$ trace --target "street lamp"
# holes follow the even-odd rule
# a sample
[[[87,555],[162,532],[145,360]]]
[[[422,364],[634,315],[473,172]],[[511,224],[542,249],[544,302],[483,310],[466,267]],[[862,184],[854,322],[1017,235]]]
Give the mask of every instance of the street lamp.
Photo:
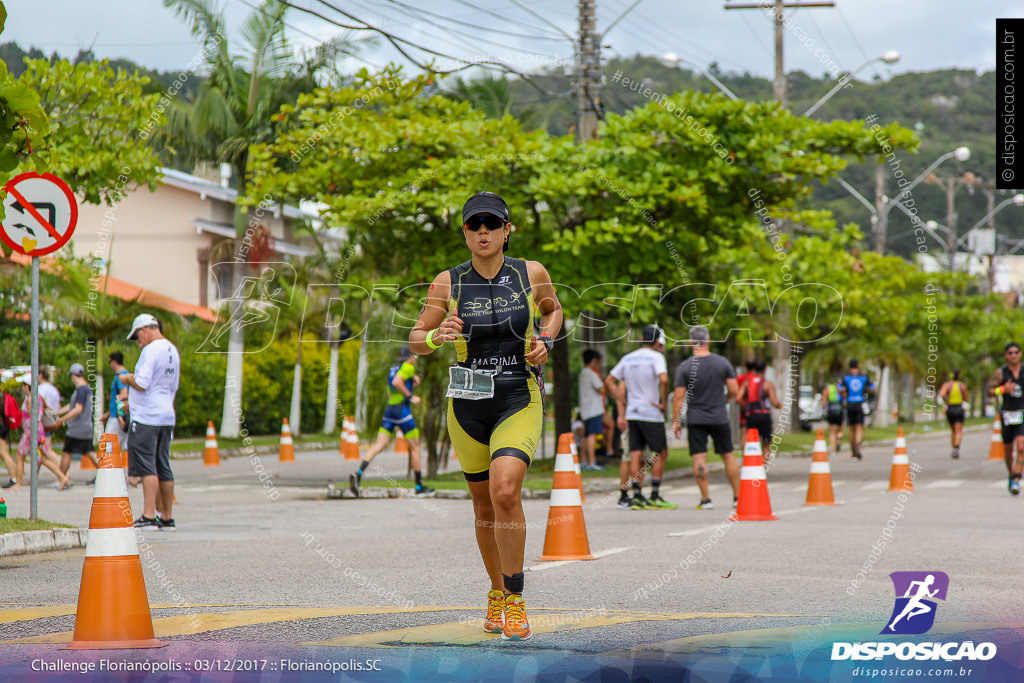
[[[1016,206],[1020,206],[1024,205],[1024,194],[1014,194],[1014,195],[1000,203],[968,230],[964,234],[957,242],[957,247],[961,246],[967,242],[971,233],[978,229],[986,222],[1004,208],[1012,204]]]
[[[915,216],[899,202],[919,183],[926,178],[943,162],[953,158],[959,161],[968,161],[971,157],[970,147],[962,146],[941,156],[920,175],[904,188],[899,195],[891,199],[882,194],[877,203],[872,205],[855,187],[841,177],[837,177],[836,181],[855,199],[866,207],[871,217],[871,224],[876,233],[884,235],[888,229],[889,221],[889,212],[898,207],[912,220],[927,226],[921,219]],[[941,242],[933,232],[932,237]]]
[[[665,66],[677,66],[681,64],[686,64],[692,67],[699,73],[712,82],[715,86],[732,100],[738,100],[737,96],[715,77],[700,66],[694,62],[682,58],[671,52],[667,52],[662,56],[661,61]]]
[[[804,116],[811,116],[829,99],[852,80],[855,75],[865,68],[876,62],[881,62],[889,64],[895,63],[901,58],[897,51],[889,50],[881,56],[866,62],[853,71],[841,77],[835,86],[829,92],[810,107],[804,114]]]

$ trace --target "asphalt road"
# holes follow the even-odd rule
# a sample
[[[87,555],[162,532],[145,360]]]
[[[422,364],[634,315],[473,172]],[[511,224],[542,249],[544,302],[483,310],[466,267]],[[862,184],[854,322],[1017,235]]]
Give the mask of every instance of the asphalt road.
[[[685,668],[703,666],[726,677],[741,671],[760,680],[801,680],[810,671],[783,672],[784,662],[827,665],[830,643],[850,637],[875,639],[894,607],[890,571],[941,571],[951,582],[932,631],[1008,639],[1003,652],[1021,650],[1013,635],[1024,620],[1024,593],[1018,589],[1024,500],[1007,493],[1005,465],[987,460],[989,433],[968,433],[960,460],[951,460],[945,433],[907,444],[915,470],[914,489],[902,502],[888,488],[893,446],[866,447],[863,462],[850,461],[846,450],[831,461],[837,507],[804,506],[810,458],[778,458],[768,466],[768,490],[776,521],[729,523],[731,493],[722,472],[712,473],[713,512],[694,509],[699,497],[691,479],[666,482],[662,495],[681,506],[673,511],[632,511],[616,508],[616,494],[588,494],[584,510],[593,562],[539,563],[550,504],[545,500],[524,500],[528,523],[526,597],[535,637],[513,646],[479,630],[487,583],[475,545],[471,504],[467,500],[402,498],[327,500],[326,482],[345,480],[356,464],[331,452],[298,454],[297,464],[261,457],[271,488],[262,486],[252,461],[237,457],[214,469],[195,461],[175,462],[178,532],[145,532],[144,573],[157,634],[172,644],[158,653],[161,660],[185,661],[191,653],[227,652],[227,656],[298,657],[325,663],[373,654],[389,672],[340,673],[368,680],[423,679],[565,680],[600,665],[630,679],[671,680]],[[5,587],[0,613],[0,677],[34,660],[60,657],[56,648],[71,639],[84,550],[0,559],[0,585]],[[68,493],[42,488],[39,509],[43,518],[85,526],[93,489],[81,484]],[[251,674],[253,680],[287,680],[290,663]],[[404,456],[381,455],[382,472],[394,475],[404,469]],[[28,494],[8,495],[13,516],[26,514]],[[141,508],[141,489],[129,491],[136,516]],[[516,656],[497,678],[493,666],[511,655]],[[851,679],[849,670],[832,670],[830,679]]]

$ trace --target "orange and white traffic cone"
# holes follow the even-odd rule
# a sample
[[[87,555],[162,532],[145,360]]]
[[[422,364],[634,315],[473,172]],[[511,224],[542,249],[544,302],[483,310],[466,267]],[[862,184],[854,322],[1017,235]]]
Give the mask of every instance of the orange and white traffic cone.
[[[772,512],[759,433],[757,429],[748,429],[745,443],[739,495],[736,510],[730,517],[731,520],[742,521],[765,521],[779,519]]]
[[[595,559],[590,550],[584,519],[578,479],[571,449],[562,447],[565,437],[572,441],[572,433],[561,434],[559,440],[560,446],[556,454],[553,485],[543,552],[538,561],[587,560]]]
[[[218,466],[221,464],[219,454],[215,428],[212,421],[208,421],[208,426],[206,436],[204,454],[204,466]]]
[[[907,453],[905,439],[903,429],[900,427],[897,434],[893,456],[889,491],[913,491],[913,485],[910,475],[909,457]]]
[[[87,457],[83,454],[81,458],[80,470],[95,470],[97,469],[95,465],[90,458]]]
[[[573,434],[569,433],[565,433],[559,436],[558,449],[555,454],[564,450],[568,450],[572,455],[574,466],[574,471],[576,475],[581,499],[581,502],[585,503],[585,496],[582,483],[582,478],[579,457]]]
[[[293,441],[288,419],[284,417],[282,426],[280,446],[279,462],[294,462],[295,460]]]
[[[988,460],[993,460],[1004,461],[1004,455],[1005,451],[1002,439],[1002,428],[1000,414],[997,412],[995,418],[991,440]]]
[[[151,615],[121,460],[117,434],[103,433],[101,437],[98,452],[99,467],[97,474],[72,642],[65,648],[79,650],[155,648],[169,644],[155,639]]]
[[[834,496],[826,443],[823,429],[817,429],[813,452],[806,500],[805,505],[822,506],[829,506],[836,505]]]
[[[349,416],[345,416],[343,420],[341,452],[345,460],[360,460],[358,435],[355,426],[354,419]]]
[[[395,454],[410,454],[408,443],[400,429],[396,429],[396,433]]]

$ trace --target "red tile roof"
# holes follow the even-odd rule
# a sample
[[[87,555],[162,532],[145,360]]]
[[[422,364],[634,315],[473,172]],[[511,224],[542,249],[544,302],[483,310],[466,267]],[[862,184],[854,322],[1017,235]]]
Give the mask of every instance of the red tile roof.
[[[203,320],[213,323],[217,321],[217,314],[209,308],[190,304],[176,300],[115,278],[101,275],[98,284],[98,289],[105,289],[108,294],[126,301],[138,300],[141,305],[168,311],[183,316],[196,316]],[[25,266],[30,265],[32,258],[15,252],[7,260]],[[53,263],[56,259],[50,258],[43,258],[41,265]],[[5,258],[0,254],[0,261]]]

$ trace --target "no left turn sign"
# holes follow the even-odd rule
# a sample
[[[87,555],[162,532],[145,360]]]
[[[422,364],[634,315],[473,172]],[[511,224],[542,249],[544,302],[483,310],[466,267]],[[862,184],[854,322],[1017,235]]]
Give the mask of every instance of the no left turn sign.
[[[74,195],[68,185],[54,175],[31,172],[18,175],[3,186],[5,215],[0,227],[0,239],[15,251],[30,256],[41,256],[54,252],[67,243],[74,231],[78,216],[78,208]]]

